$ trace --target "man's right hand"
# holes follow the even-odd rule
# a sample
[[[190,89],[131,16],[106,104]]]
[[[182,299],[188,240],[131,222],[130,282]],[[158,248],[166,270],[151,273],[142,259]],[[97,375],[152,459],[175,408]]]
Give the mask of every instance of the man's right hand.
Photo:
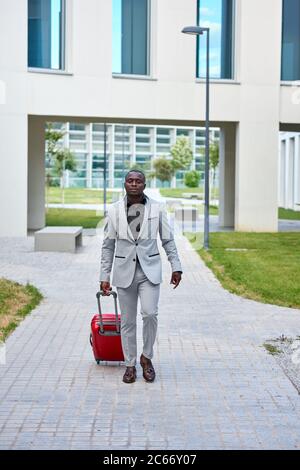
[[[102,290],[105,296],[106,295],[110,295],[110,290],[111,292],[112,288],[110,285],[110,282],[105,281],[101,281],[100,286],[100,290]]]

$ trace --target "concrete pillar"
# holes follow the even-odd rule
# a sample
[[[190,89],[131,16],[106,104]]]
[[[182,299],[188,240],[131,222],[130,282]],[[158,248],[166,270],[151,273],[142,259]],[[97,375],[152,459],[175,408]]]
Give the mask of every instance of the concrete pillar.
[[[0,114],[0,129],[1,133],[0,144],[0,236],[27,236],[27,114],[4,113]]]
[[[294,181],[295,193],[295,199],[294,203],[295,203],[294,209],[298,211],[300,211],[300,135],[296,135],[295,140],[295,171],[294,175],[295,179]]]
[[[279,129],[278,120],[270,120],[253,122],[255,121],[239,122],[237,129],[236,152],[236,175],[235,198],[235,231],[278,232],[278,135]]]
[[[220,130],[219,169],[219,225],[222,227],[234,227],[235,196],[235,165],[236,143],[236,125],[232,123],[223,124]]]
[[[115,147],[114,148],[115,143],[114,132],[115,126],[113,123],[112,125],[108,125],[108,141],[109,155],[108,168],[109,188],[113,189],[114,187],[114,167]]]
[[[237,2],[237,6],[242,8],[242,13],[240,17],[239,26],[242,37],[238,44],[238,76],[242,84],[239,96],[239,123],[237,127],[236,152],[235,221],[235,231],[278,232],[278,141],[280,114],[280,99],[281,41],[280,26],[282,22],[282,0],[253,0],[249,2]],[[270,12],[272,12],[272,21],[266,22],[266,18],[270,18]],[[266,23],[268,26],[266,35]]]
[[[136,162],[136,127],[135,125],[131,127],[130,132],[130,144],[132,149],[130,166],[133,166]]]
[[[90,123],[85,126],[85,130],[87,138],[87,142],[86,167],[86,188],[92,188],[92,167],[93,147],[93,131],[92,133],[93,127],[93,123]]]
[[[295,138],[292,136],[290,136],[289,141],[289,152],[287,162],[288,167],[287,168],[287,176],[288,180],[287,189],[287,200],[288,204],[287,208],[290,209],[294,209],[294,170],[295,148]]]
[[[29,116],[28,119],[28,229],[39,229],[45,227],[45,120],[37,116]]]
[[[278,182],[279,186],[279,207],[285,208],[285,173],[286,151],[287,143],[286,145],[287,140],[286,135],[283,141],[283,138],[280,142],[279,149],[279,169],[280,167],[279,174]]]

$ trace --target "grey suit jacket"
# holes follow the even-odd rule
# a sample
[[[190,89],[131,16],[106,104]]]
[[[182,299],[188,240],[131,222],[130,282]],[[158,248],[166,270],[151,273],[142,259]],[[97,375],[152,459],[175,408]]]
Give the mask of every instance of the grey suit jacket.
[[[146,196],[147,201],[145,205],[144,217],[136,240],[134,239],[127,220],[127,195],[123,199],[109,206],[104,229],[104,238],[102,246],[101,258],[100,281],[109,281],[113,286],[126,288],[131,284],[134,276],[136,263],[136,255],[138,256],[141,267],[148,278],[152,283],[157,284],[162,282],[162,266],[160,254],[158,248],[157,239],[159,234],[162,244],[172,268],[172,272],[177,271],[182,271],[182,269],[174,239],[173,232],[168,221],[165,205]],[[112,281],[110,278],[112,271]]]

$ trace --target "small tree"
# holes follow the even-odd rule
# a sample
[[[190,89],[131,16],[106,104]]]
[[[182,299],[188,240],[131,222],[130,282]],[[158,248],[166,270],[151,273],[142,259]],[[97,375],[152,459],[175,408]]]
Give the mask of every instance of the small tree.
[[[146,161],[148,162],[140,163],[135,163],[131,164],[127,167],[126,172],[133,169],[142,171],[144,173],[149,172],[151,167],[151,165],[150,161]]]
[[[210,146],[210,158],[211,178],[211,182],[210,186],[211,190],[210,199],[214,191],[215,187],[216,169],[218,167],[219,161],[219,144],[215,142],[212,142]]]
[[[169,160],[164,156],[163,156],[154,160],[153,164],[154,170],[154,171],[153,175],[164,183],[166,181],[171,182],[172,178],[174,175],[174,168],[171,160]]]
[[[62,203],[64,206],[64,191],[65,187],[64,182],[65,171],[67,170],[71,171],[75,171],[77,166],[75,160],[74,155],[68,148],[59,149],[55,156],[55,165],[54,167],[57,174],[59,175],[61,183],[62,193]]]
[[[187,137],[181,136],[176,141],[175,145],[171,149],[172,160],[171,160],[174,171],[174,173],[179,170],[189,169],[193,159],[193,152],[191,146],[190,141]]]
[[[46,169],[46,212],[48,212],[49,194],[49,189],[51,185],[52,181],[52,176],[51,168],[53,160],[55,160],[55,155],[58,149],[58,143],[63,137],[64,133],[60,131],[54,130],[52,123],[47,123],[45,133],[46,151],[46,155],[49,165]]]
[[[65,133],[61,131],[53,129],[52,123],[47,123],[45,134],[46,147],[46,151],[50,166],[46,171],[46,212],[48,211],[48,207],[49,189],[51,182],[52,175],[51,172],[52,167],[52,172],[60,177],[60,183],[62,190],[62,202],[64,205],[64,174],[65,170],[76,171],[76,162],[73,153],[69,149],[60,147],[58,144],[63,137]]]
[[[194,170],[191,171],[186,173],[184,177],[184,181],[186,186],[191,188],[195,188],[199,186],[200,178],[200,174],[198,171]]]

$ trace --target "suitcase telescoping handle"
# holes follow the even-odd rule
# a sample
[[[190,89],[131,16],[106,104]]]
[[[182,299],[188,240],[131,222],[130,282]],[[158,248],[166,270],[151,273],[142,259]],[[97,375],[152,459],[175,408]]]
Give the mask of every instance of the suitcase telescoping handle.
[[[103,320],[101,307],[100,300],[100,296],[104,296],[104,292],[101,290],[96,293],[96,294],[98,306],[99,316],[100,331],[103,335],[104,331]],[[116,325],[116,330],[119,335],[120,332],[120,323],[118,314],[117,299],[117,293],[114,291],[110,291],[109,295],[112,295],[114,298],[115,311]]]

